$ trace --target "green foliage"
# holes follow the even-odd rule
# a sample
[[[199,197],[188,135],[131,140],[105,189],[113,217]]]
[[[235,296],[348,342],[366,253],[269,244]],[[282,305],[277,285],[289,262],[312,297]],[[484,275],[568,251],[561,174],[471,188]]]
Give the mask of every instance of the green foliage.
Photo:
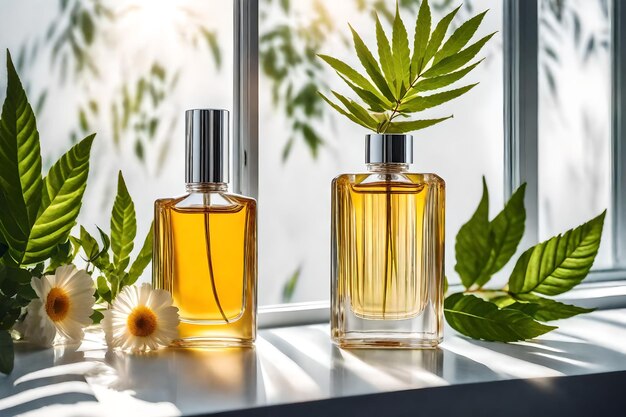
[[[153,229],[152,225],[144,240],[142,248],[134,261],[130,265],[130,256],[135,244],[136,232],[136,216],[134,204],[126,186],[122,173],[119,171],[117,193],[113,206],[111,216],[111,236],[107,235],[103,230],[98,227],[102,248],[98,242],[85,228],[81,226],[79,238],[73,238],[80,244],[85,259],[89,264],[86,270],[96,277],[96,290],[98,301],[111,303],[123,287],[134,284],[141,275],[152,259],[152,249]]]
[[[463,334],[476,339],[481,339],[492,341],[511,342],[530,339],[555,329],[556,327],[541,324],[520,310],[508,308],[500,309],[493,303],[489,302],[470,294],[456,293],[447,297],[444,304],[444,312],[447,322],[455,329]]]
[[[397,117],[407,118],[412,114],[443,104],[468,92],[475,84],[424,96],[425,91],[439,90],[459,80],[479,64],[481,60],[462,68],[471,61],[494,34],[489,35],[466,47],[476,32],[487,12],[480,13],[461,25],[443,42],[449,27],[459,8],[446,15],[431,32],[431,12],[428,0],[423,0],[416,21],[412,55],[410,50],[407,30],[400,16],[399,3],[397,3],[392,25],[391,44],[378,17],[375,15],[377,48],[379,57],[378,62],[356,31],[350,25],[356,54],[369,79],[340,60],[324,55],[319,55],[346,83],[363,101],[363,105],[332,91],[341,104],[334,102],[320,93],[323,99],[337,111],[359,125],[379,133],[405,133],[431,126],[452,116],[434,119],[394,122]]]
[[[455,329],[468,337],[493,341],[511,342],[533,338],[557,328],[541,323],[567,318],[594,310],[558,302],[540,295],[558,295],[571,289],[582,281],[590,270],[599,248],[605,212],[581,226],[533,246],[524,252],[518,260],[506,286],[498,290],[482,289],[492,276],[506,265],[515,253],[524,233],[525,214],[524,201],[525,184],[521,186],[511,197],[503,209],[493,220],[489,222],[489,197],[487,185],[483,177],[483,194],[477,209],[468,222],[460,228],[456,242],[456,269],[467,291],[446,297],[444,308],[446,320]]]
[[[302,271],[302,267],[300,265],[293,273],[286,282],[283,287],[282,300],[283,303],[287,303],[291,301],[293,297],[294,293]]]
[[[13,366],[13,352],[10,331],[26,306],[36,295],[31,286],[31,279],[52,271],[61,265],[71,263],[77,253],[77,242],[69,236],[80,210],[89,172],[89,157],[94,135],[89,136],[77,144],[61,157],[50,169],[43,179],[39,137],[34,114],[10,55],[7,50],[7,91],[0,119],[0,217],[0,372],[9,373]]]
[[[606,211],[597,217],[576,228],[554,237],[531,248],[524,252],[516,264],[509,282],[510,291],[517,293],[525,293],[534,292],[547,295],[558,295],[571,289],[583,280],[591,268],[599,248]]]
[[[489,196],[486,182],[483,177],[483,194],[477,210],[468,222],[462,226],[457,235],[455,250],[457,262],[455,268],[464,286],[468,289],[474,285],[481,287],[497,272],[507,263],[516,251],[524,232],[526,215],[524,205],[525,184],[514,193],[502,212],[501,211],[491,223],[488,218],[489,206]]]

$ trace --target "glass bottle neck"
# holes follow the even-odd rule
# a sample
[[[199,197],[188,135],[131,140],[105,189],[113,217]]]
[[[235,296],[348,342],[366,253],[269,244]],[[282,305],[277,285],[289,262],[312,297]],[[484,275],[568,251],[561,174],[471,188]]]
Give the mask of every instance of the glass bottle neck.
[[[186,188],[187,192],[192,193],[197,193],[218,192],[224,192],[228,191],[228,183],[187,183]]]
[[[371,163],[366,165],[369,172],[385,173],[398,173],[407,172],[409,168],[409,164],[403,163]]]

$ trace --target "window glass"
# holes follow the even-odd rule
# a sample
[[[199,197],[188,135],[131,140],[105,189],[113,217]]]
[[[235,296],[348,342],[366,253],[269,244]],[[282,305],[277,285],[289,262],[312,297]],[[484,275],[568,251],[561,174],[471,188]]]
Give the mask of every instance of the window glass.
[[[585,222],[611,206],[611,54],[610,7],[609,0],[539,0],[539,49],[538,53],[539,77],[539,231],[540,239],[545,239]],[[612,213],[608,210],[600,249],[594,268],[612,267],[611,252],[612,248],[610,224]]]
[[[79,221],[96,236],[95,224],[108,231],[111,207],[115,196],[118,170],[122,169],[137,211],[139,243],[148,231],[153,215],[153,203],[156,198],[184,194],[184,110],[196,107],[220,107],[232,109],[232,3],[214,0],[171,1],[167,0],[81,0],[45,1],[24,0],[4,3],[0,4],[0,51],[9,48],[36,113],[41,140],[44,171],[74,142],[93,132],[98,132],[92,151],[89,180]],[[6,77],[3,64],[0,73],[0,99],[5,97]],[[147,270],[141,280],[149,282],[151,272]]]
[[[304,0],[294,1],[262,0],[260,4],[260,57],[259,220],[260,304],[327,300],[329,296],[330,268],[330,182],[337,174],[364,171],[364,136],[367,132],[336,113],[318,98],[316,90],[328,91],[332,89],[351,95],[344,83],[316,57],[315,53],[324,53],[343,59],[355,68],[362,69],[354,55],[347,22],[351,23],[372,50],[376,51],[371,10],[376,9],[390,34],[389,19],[394,2],[361,0]],[[419,172],[435,172],[447,182],[446,252],[446,270],[451,283],[459,282],[454,269],[454,239],[459,228],[471,216],[481,196],[481,177],[485,175],[490,188],[492,213],[503,205],[503,125],[502,39],[498,34],[482,53],[487,60],[458,84],[482,83],[466,95],[442,107],[424,113],[425,118],[454,114],[454,119],[414,134],[415,164],[412,168]],[[490,9],[479,32],[484,35],[494,31],[502,32],[502,3],[485,0],[464,1],[457,18],[464,20],[486,9]],[[412,21],[417,15],[418,1],[400,1],[404,22]],[[452,8],[451,2],[432,0],[434,19],[439,19]],[[406,23],[411,40],[414,23]]]

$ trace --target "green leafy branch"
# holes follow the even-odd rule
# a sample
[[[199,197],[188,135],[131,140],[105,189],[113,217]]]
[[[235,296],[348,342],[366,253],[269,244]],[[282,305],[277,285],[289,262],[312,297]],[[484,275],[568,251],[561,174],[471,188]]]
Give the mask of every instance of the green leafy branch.
[[[77,248],[68,240],[80,210],[89,172],[89,160],[91,148],[95,135],[90,135],[75,145],[50,168],[46,176],[42,177],[42,167],[39,135],[34,114],[10,55],[7,50],[7,91],[0,118],[0,208],[0,299],[0,372],[7,373],[13,369],[13,346],[10,331],[26,305],[36,296],[30,284],[32,276],[38,277],[62,264],[72,262]]]
[[[447,14],[431,31],[431,12],[428,0],[423,0],[416,21],[412,55],[409,49],[408,34],[397,5],[390,42],[376,14],[376,34],[379,58],[378,62],[356,31],[351,27],[356,53],[369,78],[339,59],[326,55],[318,55],[332,67],[361,100],[363,105],[335,91],[331,91],[340,104],[320,93],[323,99],[338,112],[361,126],[379,133],[404,133],[425,128],[443,121],[453,116],[431,119],[397,121],[398,117],[407,118],[412,114],[443,104],[468,92],[477,84],[471,84],[458,88],[427,95],[422,93],[443,89],[464,77],[482,61],[470,62],[495,33],[490,34],[466,47],[484,18],[486,11],[473,17],[462,24],[444,41],[445,36],[452,21],[460,7]]]
[[[503,209],[493,220],[489,220],[489,196],[486,183],[483,177],[483,194],[477,209],[469,221],[461,227],[456,239],[456,270],[466,291],[448,296],[444,304],[444,312],[447,322],[460,333],[473,338],[493,341],[510,342],[531,339],[557,328],[544,323],[579,315],[593,310],[559,302],[549,297],[567,292],[584,280],[591,268],[599,248],[606,211],[580,226],[542,242],[526,250],[517,261],[507,285],[500,289],[484,289],[492,276],[506,265],[515,253],[524,233],[526,214],[524,206],[525,185],[521,186],[512,196]]]
[[[118,176],[117,194],[113,205],[110,224],[110,237],[101,228],[97,227],[102,246],[98,242],[82,225],[80,229],[80,236],[72,239],[81,247],[87,263],[87,271],[96,277],[96,294],[99,302],[111,303],[123,287],[134,284],[151,261],[152,257],[152,225],[135,260],[130,264],[130,256],[135,244],[137,229],[135,206],[126,185],[121,171]],[[92,319],[97,323],[103,317],[97,309]]]

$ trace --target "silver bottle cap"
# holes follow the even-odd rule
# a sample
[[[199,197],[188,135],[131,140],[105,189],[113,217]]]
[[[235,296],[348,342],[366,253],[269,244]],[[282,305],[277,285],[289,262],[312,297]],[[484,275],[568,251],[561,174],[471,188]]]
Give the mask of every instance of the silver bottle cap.
[[[192,109],[185,112],[186,130],[186,183],[227,183],[229,179],[229,111],[220,109]]]
[[[394,163],[413,164],[413,139],[412,135],[398,134],[368,134],[365,138],[365,157],[366,163]]]

